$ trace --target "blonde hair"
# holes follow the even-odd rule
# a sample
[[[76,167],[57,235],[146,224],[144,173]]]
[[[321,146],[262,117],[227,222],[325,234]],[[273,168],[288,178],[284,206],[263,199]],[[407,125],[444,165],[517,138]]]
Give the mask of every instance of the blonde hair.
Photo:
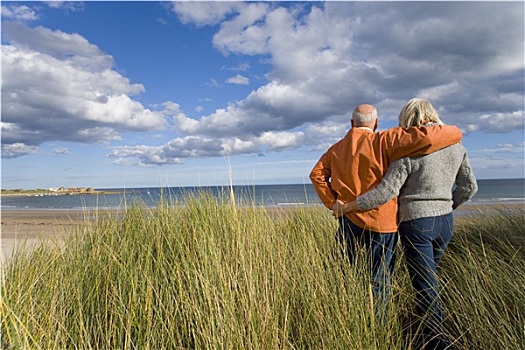
[[[411,126],[423,126],[429,123],[434,123],[438,125],[445,125],[440,119],[437,112],[429,101],[425,100],[426,99],[413,98],[403,107],[400,113],[398,118],[399,122],[399,126],[407,128]]]

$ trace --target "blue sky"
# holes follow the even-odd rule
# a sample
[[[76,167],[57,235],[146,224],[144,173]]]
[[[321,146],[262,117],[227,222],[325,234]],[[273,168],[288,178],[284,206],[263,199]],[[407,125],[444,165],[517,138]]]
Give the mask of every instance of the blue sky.
[[[445,123],[457,125],[464,133],[463,141],[477,178],[524,178],[524,2],[124,2],[24,2],[2,1],[2,188],[34,188],[91,186],[95,188],[212,185],[243,184],[309,183],[308,174],[325,149],[346,134],[352,109],[360,103],[372,103],[378,108],[381,130],[396,126],[398,112],[411,97],[427,98],[433,103]]]

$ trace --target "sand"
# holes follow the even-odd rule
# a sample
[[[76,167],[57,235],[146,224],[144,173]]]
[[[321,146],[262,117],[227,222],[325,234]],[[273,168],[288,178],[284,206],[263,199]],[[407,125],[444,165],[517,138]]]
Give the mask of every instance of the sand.
[[[10,257],[15,247],[24,243],[29,247],[33,246],[43,240],[47,240],[53,242],[61,241],[69,235],[74,233],[76,228],[94,217],[94,212],[79,210],[2,210],[1,215],[1,253],[0,257],[2,262]],[[491,205],[487,204],[481,205],[467,204],[460,207],[460,210],[468,215],[472,214],[489,213],[490,209],[501,208],[501,205]],[[504,205],[504,207],[511,207],[525,209],[523,202],[518,204]]]
[[[14,249],[17,245],[24,244],[29,247],[33,246],[43,240],[55,241],[64,239],[67,235],[72,233],[77,226],[82,224],[90,217],[90,213],[79,210],[2,210],[1,215],[1,257],[2,261],[10,257]]]

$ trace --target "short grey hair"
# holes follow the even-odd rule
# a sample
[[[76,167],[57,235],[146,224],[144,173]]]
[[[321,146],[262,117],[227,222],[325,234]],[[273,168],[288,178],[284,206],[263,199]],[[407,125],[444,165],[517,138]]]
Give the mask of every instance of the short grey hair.
[[[378,119],[377,109],[373,108],[370,112],[366,113],[362,113],[357,110],[357,108],[353,111],[352,115],[352,119],[356,125],[368,124],[371,123]]]
[[[413,98],[403,107],[400,113],[398,118],[399,126],[407,128],[413,126],[422,126],[428,123],[434,123],[438,125],[445,125],[440,119],[437,112],[430,102],[424,99],[417,98]]]

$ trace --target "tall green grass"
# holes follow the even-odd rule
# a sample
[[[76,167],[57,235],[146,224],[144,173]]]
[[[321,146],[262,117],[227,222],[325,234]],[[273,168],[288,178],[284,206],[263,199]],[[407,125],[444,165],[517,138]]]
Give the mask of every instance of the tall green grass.
[[[187,199],[183,205],[162,200],[154,210],[137,204],[85,222],[65,243],[53,245],[46,243],[30,251],[19,250],[3,269],[1,291],[2,349],[342,349],[411,349],[413,338],[405,330],[415,300],[402,258],[398,260],[387,323],[376,320],[363,255],[355,267],[349,267],[344,259],[333,252],[336,223],[326,210],[317,207],[274,209],[257,207],[248,203],[232,203],[229,198],[216,198],[209,194],[201,193]],[[441,274],[448,317],[447,326],[458,349],[521,349],[525,343],[525,265],[523,224],[525,213],[519,210],[509,215],[504,212],[492,217],[475,217],[458,226],[453,242],[444,259]]]

